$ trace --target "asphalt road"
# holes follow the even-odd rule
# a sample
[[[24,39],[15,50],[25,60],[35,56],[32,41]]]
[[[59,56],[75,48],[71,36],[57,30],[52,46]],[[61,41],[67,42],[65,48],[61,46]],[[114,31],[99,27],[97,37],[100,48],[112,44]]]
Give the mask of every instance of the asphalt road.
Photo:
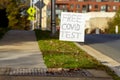
[[[115,35],[117,34],[110,34],[112,35],[108,34],[92,34],[90,35],[86,35],[85,38],[85,44],[99,51],[105,55],[108,55],[106,56],[110,57],[120,63],[120,34]]]

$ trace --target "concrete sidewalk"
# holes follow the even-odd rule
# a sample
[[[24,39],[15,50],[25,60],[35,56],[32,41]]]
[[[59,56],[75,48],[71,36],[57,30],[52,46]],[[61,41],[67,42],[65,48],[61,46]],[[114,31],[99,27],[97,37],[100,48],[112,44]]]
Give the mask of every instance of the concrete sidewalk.
[[[0,67],[5,67],[20,68],[47,68],[45,64],[44,63],[43,59],[42,54],[39,49],[38,44],[36,40],[35,33],[34,31],[24,31],[16,30],[12,30],[8,32],[7,32],[3,38],[4,39],[0,40]]]
[[[33,76],[35,77],[31,76],[2,76],[1,78],[0,76],[0,80],[113,80],[110,78],[87,78],[83,77],[79,78],[73,77],[45,77]]]
[[[38,69],[42,68],[47,70],[47,68],[45,64],[43,59],[42,54],[39,49],[38,44],[36,40],[35,33],[34,31],[24,31],[16,30],[12,30],[8,32],[7,32],[3,38],[4,39],[0,40],[0,67],[7,68],[5,67],[13,68],[11,71],[11,69],[7,71],[13,74],[18,73],[22,74],[23,76],[2,76],[2,73],[3,75],[5,71],[6,73],[6,69],[0,69],[0,80],[113,80],[106,72],[97,70],[91,70],[85,69],[83,72],[75,74],[76,75],[81,75],[77,77],[61,76],[62,77],[58,76],[40,76],[40,75],[44,75],[44,73],[39,75],[37,74],[36,73],[38,73],[39,72],[35,70]],[[31,73],[29,74],[33,76],[24,76],[25,75],[21,73],[26,73],[28,74],[29,70],[31,71],[35,71],[35,75],[30,72]],[[28,68],[28,72],[27,73],[27,68]],[[16,69],[20,69],[20,71],[18,70]],[[15,68],[15,72],[14,70]]]

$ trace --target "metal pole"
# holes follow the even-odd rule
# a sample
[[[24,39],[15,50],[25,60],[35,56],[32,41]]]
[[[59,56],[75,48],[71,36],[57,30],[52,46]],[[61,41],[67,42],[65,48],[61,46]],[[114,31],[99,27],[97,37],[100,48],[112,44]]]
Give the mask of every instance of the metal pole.
[[[43,0],[40,0],[40,29],[42,29],[42,6],[41,8]]]
[[[51,25],[52,35],[55,35],[56,31],[56,20],[55,22],[56,15],[55,4],[56,0],[51,0]]]
[[[38,11],[39,11],[37,7],[36,8],[36,12],[37,10],[36,15],[36,21],[37,29],[39,29],[39,17],[38,13],[39,15]]]
[[[32,31],[32,21],[30,21],[30,28]],[[30,0],[30,7],[32,7],[32,0]]]
[[[32,0],[30,0],[30,7],[32,7]]]
[[[34,21],[30,21],[31,26],[31,30],[35,29],[34,28]],[[33,7],[33,0],[30,0],[30,7]]]
[[[36,29],[35,28],[34,23],[34,19],[32,22],[32,30]],[[33,7],[34,7],[33,1],[32,3]],[[34,15],[35,17],[35,14]]]

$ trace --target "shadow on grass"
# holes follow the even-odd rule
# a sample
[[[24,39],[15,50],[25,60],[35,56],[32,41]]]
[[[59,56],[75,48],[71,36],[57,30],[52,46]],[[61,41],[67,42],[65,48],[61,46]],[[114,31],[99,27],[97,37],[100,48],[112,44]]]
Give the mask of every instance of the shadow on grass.
[[[40,40],[45,40],[54,39],[58,39],[59,37],[59,33],[58,32],[54,35],[56,36],[52,36],[51,31],[45,31],[39,30],[35,30],[35,31],[37,38],[38,42]],[[43,37],[43,35],[44,35],[44,36]]]

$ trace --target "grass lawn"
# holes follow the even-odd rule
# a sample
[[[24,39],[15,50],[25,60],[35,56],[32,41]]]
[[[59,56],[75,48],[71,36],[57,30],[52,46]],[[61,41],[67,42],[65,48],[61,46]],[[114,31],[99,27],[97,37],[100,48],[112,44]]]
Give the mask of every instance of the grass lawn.
[[[46,64],[48,68],[95,68],[97,69],[102,67],[104,66],[100,64],[102,63],[100,63],[92,57],[87,54],[85,53],[87,52],[85,52],[76,46],[73,42],[69,42],[61,41],[57,38],[59,37],[50,37],[50,32],[48,31],[42,31],[36,30],[37,38],[39,45],[41,51],[42,51],[45,62],[45,64]]]
[[[74,69],[73,68],[92,69],[101,69],[105,71],[110,75],[112,76],[114,80],[120,80],[120,76],[119,78],[116,74],[113,74],[115,73],[108,68],[109,67],[104,66],[99,62],[85,52],[76,46],[73,42],[61,41],[58,39],[58,36],[54,37],[52,37],[51,38],[50,33],[49,31],[45,31],[35,30],[39,46],[41,51],[42,51],[44,60],[45,60],[45,64],[46,64],[48,68],[70,68]]]

